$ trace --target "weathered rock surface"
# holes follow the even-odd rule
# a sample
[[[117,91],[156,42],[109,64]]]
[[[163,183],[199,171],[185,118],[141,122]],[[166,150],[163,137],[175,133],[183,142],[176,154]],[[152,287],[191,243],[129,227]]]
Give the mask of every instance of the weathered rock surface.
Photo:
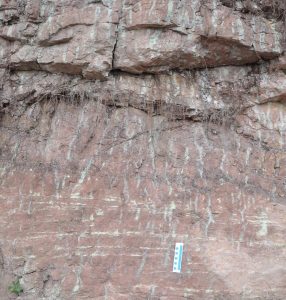
[[[23,12],[27,18],[22,20],[18,15],[9,22],[2,16],[2,22],[7,25],[2,26],[0,33],[1,38],[10,42],[9,46],[4,44],[1,64],[8,65],[15,69],[28,70],[32,69],[81,75],[89,79],[103,79],[108,75],[109,71],[113,68],[135,73],[150,72],[160,72],[172,69],[184,69],[203,68],[207,66],[234,65],[240,65],[257,62],[262,59],[269,59],[279,56],[283,50],[282,43],[281,25],[278,21],[265,19],[261,16],[247,15],[222,5],[219,1],[154,1],[148,0],[123,2],[119,0],[112,1],[89,1],[84,4],[80,1],[65,1],[60,6],[57,2],[49,1],[49,6],[35,2],[29,2]],[[4,12],[17,9],[17,5],[4,6],[1,7]],[[23,22],[12,22],[16,17]]]
[[[238,65],[256,62],[262,59],[273,58],[281,53],[281,34],[276,23],[260,17],[244,16],[239,12],[235,12],[230,8],[221,5],[217,0],[208,5],[204,5],[201,1],[157,1],[148,0],[144,1],[136,1],[124,11],[124,26],[126,30],[119,32],[118,49],[115,53],[115,67],[124,70],[137,73],[148,72],[157,72],[172,69],[183,69],[202,68],[208,66],[231,65]]]
[[[16,299],[7,288],[18,276],[24,291],[17,299],[46,299],[159,299],[163,300],[192,299],[285,299],[286,291],[286,85],[284,44],[281,20],[266,1],[247,1],[111,0],[13,1],[1,0],[0,5],[0,286],[0,299]],[[171,272],[175,242],[185,243],[181,274]]]

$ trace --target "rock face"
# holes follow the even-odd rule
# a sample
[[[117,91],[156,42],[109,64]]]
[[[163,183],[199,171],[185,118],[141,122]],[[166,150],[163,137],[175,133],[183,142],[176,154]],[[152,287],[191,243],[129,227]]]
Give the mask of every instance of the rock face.
[[[286,257],[286,85],[283,24],[276,12],[284,9],[282,5],[276,9],[265,1],[165,0],[111,0],[13,1],[1,0],[0,5],[0,227],[0,299],[115,299],[158,299],[162,300],[195,299],[286,299]],[[172,273],[175,242],[185,243],[181,273]],[[24,291],[18,298],[8,291],[8,286],[18,277]]]

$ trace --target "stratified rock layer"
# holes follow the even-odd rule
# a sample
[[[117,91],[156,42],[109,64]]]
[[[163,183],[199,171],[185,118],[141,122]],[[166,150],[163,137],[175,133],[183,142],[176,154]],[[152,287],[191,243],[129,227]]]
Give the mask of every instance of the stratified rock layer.
[[[23,300],[46,299],[158,299],[162,300],[195,299],[285,299],[286,291],[286,217],[286,82],[282,22],[264,6],[260,8],[255,1],[247,11],[242,0],[234,6],[232,1],[121,0],[85,1],[73,0],[51,1],[12,1],[2,0],[0,6],[0,210],[0,299],[16,299],[7,288],[18,276],[24,291],[18,298]],[[172,273],[175,242],[185,243],[181,273]]]

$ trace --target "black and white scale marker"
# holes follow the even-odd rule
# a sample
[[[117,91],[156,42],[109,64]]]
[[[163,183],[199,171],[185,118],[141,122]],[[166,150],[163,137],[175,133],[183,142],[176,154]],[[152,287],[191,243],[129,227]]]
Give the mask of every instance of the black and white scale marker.
[[[181,271],[182,258],[183,252],[183,243],[176,243],[175,250],[173,266],[173,272],[180,273]]]

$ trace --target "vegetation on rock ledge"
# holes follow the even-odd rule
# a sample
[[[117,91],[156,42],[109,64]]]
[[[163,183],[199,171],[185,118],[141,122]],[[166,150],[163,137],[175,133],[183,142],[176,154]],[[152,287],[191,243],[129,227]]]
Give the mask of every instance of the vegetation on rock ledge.
[[[12,283],[8,288],[10,292],[16,294],[18,297],[23,291],[23,289],[20,283],[19,279],[16,279],[18,280],[12,282]]]

